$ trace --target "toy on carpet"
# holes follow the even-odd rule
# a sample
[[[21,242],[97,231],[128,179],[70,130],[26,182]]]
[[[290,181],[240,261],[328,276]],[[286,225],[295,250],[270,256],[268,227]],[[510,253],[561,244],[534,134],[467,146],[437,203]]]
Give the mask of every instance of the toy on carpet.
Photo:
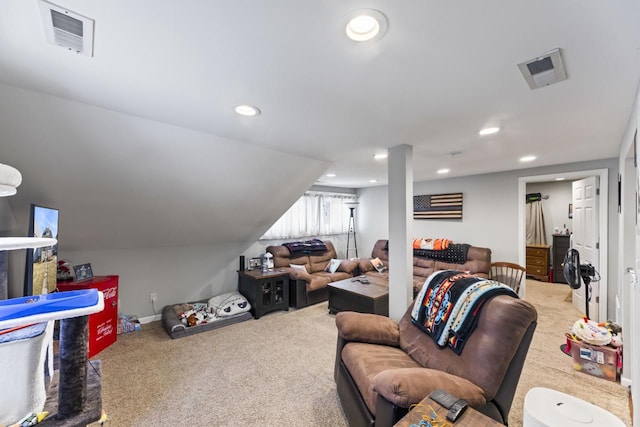
[[[28,427],[33,426],[41,422],[48,417],[49,413],[48,411],[43,411],[41,412],[35,412],[28,415],[19,421],[15,423],[10,425],[9,427]],[[6,427],[4,426],[0,426],[1,427]]]
[[[106,413],[103,409],[101,415],[101,416],[98,422],[101,426],[105,424],[108,420],[108,418]]]
[[[235,315],[250,310],[251,306],[245,297],[241,294],[237,292],[230,292],[210,298],[207,303],[203,302],[199,302],[179,305],[174,308],[182,323],[187,326],[195,326],[211,322],[221,318]]]
[[[618,347],[622,346],[622,327],[619,325],[609,320],[605,322],[600,324],[599,325],[604,327],[610,331],[611,335],[611,340],[610,344],[614,347]]]
[[[591,320],[585,317],[577,320],[572,327],[572,333],[579,339],[587,343],[595,345],[607,345],[611,342],[612,336],[610,330]]]

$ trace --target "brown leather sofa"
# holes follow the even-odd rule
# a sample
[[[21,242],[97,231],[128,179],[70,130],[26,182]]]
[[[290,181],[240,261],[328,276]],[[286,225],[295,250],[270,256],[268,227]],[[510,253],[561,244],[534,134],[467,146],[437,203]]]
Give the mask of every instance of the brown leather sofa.
[[[436,389],[442,389],[453,395],[466,400],[470,406],[507,426],[509,412],[524,362],[537,323],[537,315],[534,307],[526,301],[509,296],[499,295],[487,301],[481,311],[476,328],[470,336],[461,354],[457,355],[448,347],[442,348],[411,322],[411,305],[399,323],[383,316],[351,312],[341,312],[336,315],[338,337],[334,376],[342,406],[351,426],[392,426],[407,412],[410,405],[418,403]]]
[[[327,284],[352,277],[358,265],[356,261],[343,260],[335,273],[326,272],[325,268],[331,259],[337,259],[337,254],[331,241],[325,240],[327,251],[322,253],[302,254],[292,254],[286,246],[268,246],[265,250],[273,255],[274,268],[287,270],[290,276],[289,297],[290,306],[300,308],[323,301],[328,300],[328,291]],[[292,264],[305,266],[306,272],[289,267]]]
[[[466,262],[462,264],[450,263],[424,257],[413,256],[413,289],[414,297],[421,289],[426,279],[435,271],[451,269],[464,271],[468,271],[472,274],[479,277],[488,278],[491,270],[491,249],[471,246],[467,250]],[[389,275],[389,255],[386,249],[388,240],[384,239],[376,241],[373,248],[371,258],[359,258],[358,265],[360,274],[372,276],[381,277],[388,281]],[[383,272],[378,272],[369,261],[374,258],[379,258],[387,269]]]

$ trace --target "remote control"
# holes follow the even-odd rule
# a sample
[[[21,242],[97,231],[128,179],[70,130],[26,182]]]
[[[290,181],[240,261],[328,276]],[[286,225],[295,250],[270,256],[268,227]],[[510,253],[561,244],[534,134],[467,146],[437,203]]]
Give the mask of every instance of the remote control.
[[[448,393],[441,389],[437,389],[432,392],[429,396],[432,400],[436,402],[446,409],[450,409],[453,405],[455,403],[460,399]]]
[[[466,401],[462,399],[459,399],[452,405],[448,412],[446,416],[447,420],[454,422],[464,413],[468,406]]]

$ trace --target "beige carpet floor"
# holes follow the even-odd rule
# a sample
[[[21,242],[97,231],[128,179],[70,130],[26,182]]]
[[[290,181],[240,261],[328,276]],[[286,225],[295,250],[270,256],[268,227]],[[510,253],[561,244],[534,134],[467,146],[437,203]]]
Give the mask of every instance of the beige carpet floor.
[[[336,335],[334,316],[328,314],[326,302],[298,310],[274,312],[262,317],[223,328],[175,340],[169,338],[158,322],[144,325],[140,331],[120,336],[115,344],[96,356],[102,360],[103,384],[103,405],[109,419],[108,426],[163,426],[172,425],[245,426],[347,426],[336,392],[333,377]],[[528,299],[538,308],[539,322],[512,408],[510,426],[521,427],[525,393],[532,387],[541,386],[566,392],[609,410],[630,426],[626,389],[617,384],[573,370],[570,358],[560,352],[559,347],[564,341],[564,333],[581,314],[564,300],[570,289],[563,285],[528,281]]]

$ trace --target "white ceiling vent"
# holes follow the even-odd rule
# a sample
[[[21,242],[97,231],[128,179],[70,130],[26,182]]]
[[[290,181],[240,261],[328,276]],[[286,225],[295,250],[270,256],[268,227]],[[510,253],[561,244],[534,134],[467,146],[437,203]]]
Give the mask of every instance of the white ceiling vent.
[[[559,49],[556,49],[539,56],[534,59],[518,64],[520,70],[531,89],[542,87],[567,79],[566,73]]]
[[[86,56],[93,56],[93,48],[94,20],[68,10],[65,8],[55,5],[44,0],[39,1],[44,26],[45,34],[49,43],[56,45]]]

